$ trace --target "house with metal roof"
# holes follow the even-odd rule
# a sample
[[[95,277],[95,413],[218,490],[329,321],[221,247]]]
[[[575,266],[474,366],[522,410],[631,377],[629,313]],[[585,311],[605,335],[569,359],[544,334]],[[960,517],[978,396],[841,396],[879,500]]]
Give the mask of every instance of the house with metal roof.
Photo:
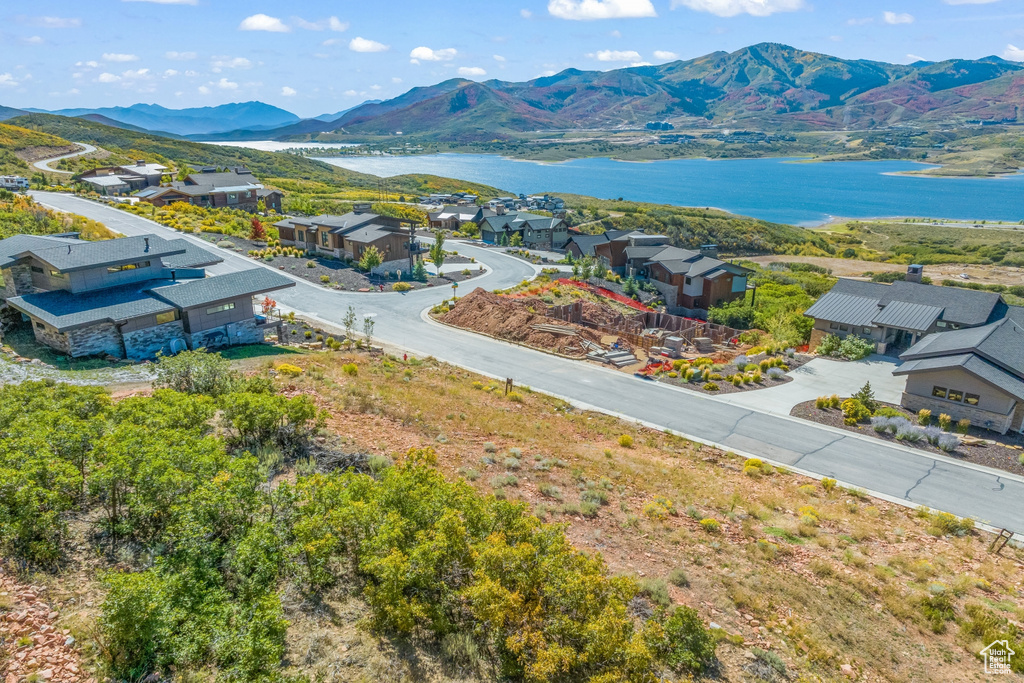
[[[901,402],[904,407],[915,412],[928,408],[936,416],[944,413],[956,420],[967,419],[974,425],[1004,434],[1010,431],[1024,431],[1024,307],[1007,307],[1005,318],[989,324],[926,336],[899,356],[903,362],[892,374],[907,377],[907,384]]]
[[[69,236],[19,235],[0,241],[0,271],[4,286],[1,297],[6,305],[20,312],[39,342],[73,357],[101,355],[141,360],[181,350],[263,342],[266,329],[282,326],[279,316],[275,321],[262,307],[254,308],[254,297],[294,285],[293,281],[278,273],[261,268],[208,278],[204,267],[223,261],[218,256],[184,239],[167,240],[153,234],[96,242],[82,241]]]
[[[160,185],[164,173],[169,169],[165,166],[140,160],[133,164],[129,164],[94,168],[73,176],[73,180],[85,184],[102,195],[111,195],[126,194],[130,192]]]
[[[240,167],[224,172],[208,167],[197,173],[191,173],[182,181],[176,181],[164,186],[147,188],[135,195],[141,200],[159,207],[178,202],[209,208],[227,208],[254,212],[258,210],[261,200],[267,210],[282,212],[283,192],[265,187],[247,168]]]
[[[512,241],[514,235],[518,234],[524,247],[536,249],[561,249],[569,239],[568,228],[563,219],[524,212],[507,212],[484,217],[480,223],[481,240],[488,244],[507,245]]]
[[[1009,308],[998,293],[967,289],[921,284],[921,266],[910,266],[907,281],[898,281],[890,285],[841,278],[834,287],[806,311],[805,315],[815,319],[810,346],[815,347],[828,333],[844,338],[853,334],[874,343],[878,352],[891,354],[908,348],[927,335],[937,332],[977,327],[1001,320]]]
[[[636,276],[645,277],[662,293],[670,312],[695,317],[706,317],[707,309],[720,306],[745,297],[750,269],[717,259],[717,248],[709,245],[698,250],[688,250],[670,246],[635,246],[626,248],[627,259],[643,263],[635,270]]]

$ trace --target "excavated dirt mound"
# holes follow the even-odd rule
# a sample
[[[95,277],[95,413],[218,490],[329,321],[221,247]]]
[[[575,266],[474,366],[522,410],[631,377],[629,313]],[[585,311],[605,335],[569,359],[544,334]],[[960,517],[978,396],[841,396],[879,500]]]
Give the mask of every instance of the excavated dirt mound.
[[[600,335],[584,327],[561,322],[547,317],[543,314],[546,304],[538,299],[527,299],[511,300],[478,288],[458,301],[453,309],[440,318],[445,322],[458,327],[534,347],[552,351],[569,356],[582,357],[586,355],[586,350],[581,342],[585,339],[595,343],[600,343]],[[554,325],[574,329],[578,335],[570,336],[532,329],[536,325]]]

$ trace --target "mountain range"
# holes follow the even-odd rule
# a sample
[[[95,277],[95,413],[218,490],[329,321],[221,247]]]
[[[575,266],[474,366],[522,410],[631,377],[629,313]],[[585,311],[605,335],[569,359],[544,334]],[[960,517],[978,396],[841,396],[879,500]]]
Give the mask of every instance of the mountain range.
[[[300,118],[291,112],[257,101],[227,104],[212,107],[192,108],[175,110],[154,104],[137,104],[127,107],[113,107],[93,109],[69,109],[57,110],[27,109],[23,112],[47,113],[71,117],[86,117],[101,116],[117,125],[124,124],[140,130],[158,131],[178,135],[210,134],[225,133],[240,129],[256,131],[273,129],[299,122]]]
[[[538,131],[637,128],[654,119],[689,128],[715,125],[771,131],[870,129],[898,126],[929,128],[962,125],[969,122],[1024,123],[1024,64],[992,56],[974,60],[957,59],[901,65],[867,60],[848,60],[773,43],[763,43],[729,53],[719,51],[696,59],[605,71],[568,70],[524,82],[449,80],[430,86],[418,87],[390,100],[365,102],[351,109],[307,119],[257,101],[196,109],[172,110],[154,105],[51,112],[68,116],[102,116],[108,121],[205,140],[309,139],[328,132],[355,137],[402,134],[448,141],[500,140]],[[24,112],[0,106],[0,120]]]

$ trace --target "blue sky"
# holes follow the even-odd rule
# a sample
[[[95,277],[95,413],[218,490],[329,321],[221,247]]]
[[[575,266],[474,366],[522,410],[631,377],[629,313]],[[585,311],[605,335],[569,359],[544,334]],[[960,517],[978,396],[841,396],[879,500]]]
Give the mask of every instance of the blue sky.
[[[475,79],[525,80],[571,67],[606,70],[638,63],[657,63],[770,41],[844,57],[900,62],[995,55],[1024,62],[1024,0],[499,0],[412,1],[296,0],[290,3],[246,0],[37,0],[33,2],[3,2],[0,11],[0,105],[53,109],[156,103],[175,108],[257,99],[309,116],[346,109],[366,99],[386,99],[417,85],[426,85],[457,76]]]

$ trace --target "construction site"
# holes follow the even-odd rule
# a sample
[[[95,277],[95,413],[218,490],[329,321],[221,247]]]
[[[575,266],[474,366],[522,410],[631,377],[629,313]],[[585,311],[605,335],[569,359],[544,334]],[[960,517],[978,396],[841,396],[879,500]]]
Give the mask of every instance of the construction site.
[[[451,309],[438,317],[443,323],[500,339],[575,359],[584,359],[633,371],[655,360],[695,358],[708,355],[728,357],[737,354],[737,339],[741,331],[705,321],[675,316],[650,310],[623,309],[596,297],[582,298],[566,305],[550,305],[538,297],[515,298],[488,292],[478,288],[453,304]]]

